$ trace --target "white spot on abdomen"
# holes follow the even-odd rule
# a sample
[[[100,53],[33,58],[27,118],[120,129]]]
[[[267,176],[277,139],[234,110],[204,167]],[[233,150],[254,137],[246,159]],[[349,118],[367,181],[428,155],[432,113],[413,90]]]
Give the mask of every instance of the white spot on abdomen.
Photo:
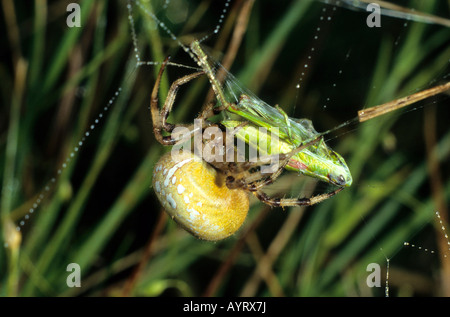
[[[166,197],[167,201],[169,204],[173,209],[176,209],[177,205],[174,199],[173,198],[171,193],[168,193]]]
[[[160,182],[158,181],[156,181],[155,184],[155,189],[157,193],[158,191],[158,194],[161,190]]]
[[[166,177],[164,181],[164,185],[166,188],[169,184],[170,179],[178,169],[182,167],[185,164],[191,161],[192,159],[193,158],[189,158],[187,159],[182,161],[176,164],[168,170]]]
[[[177,187],[178,194],[182,195],[181,194],[183,193],[185,189],[183,185],[181,184],[180,183]]]

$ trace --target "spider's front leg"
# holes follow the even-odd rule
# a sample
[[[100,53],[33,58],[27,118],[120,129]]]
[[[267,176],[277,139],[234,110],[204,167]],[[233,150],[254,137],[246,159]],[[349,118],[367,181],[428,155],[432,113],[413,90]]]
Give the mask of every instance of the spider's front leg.
[[[174,138],[170,135],[166,136],[163,135],[163,131],[170,133],[174,130],[177,125],[166,122],[175,101],[176,95],[180,86],[204,74],[204,72],[202,71],[191,74],[178,79],[172,83],[162,109],[159,111],[158,93],[163,72],[168,62],[169,58],[166,58],[161,67],[159,73],[152,91],[150,109],[153,126],[154,134],[157,140],[163,145],[173,145],[180,141]],[[184,126],[190,127],[194,125],[185,125]]]

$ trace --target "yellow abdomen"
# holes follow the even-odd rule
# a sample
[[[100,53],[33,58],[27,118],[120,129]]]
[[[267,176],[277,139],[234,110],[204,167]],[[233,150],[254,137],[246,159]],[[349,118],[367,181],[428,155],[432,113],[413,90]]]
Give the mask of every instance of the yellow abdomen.
[[[153,174],[153,185],[156,195],[168,214],[186,230],[198,238],[206,240],[220,240],[230,236],[240,228],[246,217],[249,207],[249,200],[246,192],[239,189],[231,190],[226,186],[222,175],[206,162],[195,158],[193,153],[186,151],[179,153],[168,152],[156,163]]]

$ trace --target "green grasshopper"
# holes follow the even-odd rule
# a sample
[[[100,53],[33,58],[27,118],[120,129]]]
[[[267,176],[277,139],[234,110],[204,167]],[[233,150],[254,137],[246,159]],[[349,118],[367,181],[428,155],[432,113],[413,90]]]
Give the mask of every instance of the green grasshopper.
[[[314,128],[310,120],[290,118],[279,106],[272,107],[236,84],[224,91],[216,76],[214,70],[219,68],[226,72],[219,63],[214,62],[202,49],[198,41],[194,41],[190,47],[198,64],[208,77],[219,103],[219,109],[224,109],[227,113],[234,114],[238,119],[234,120],[226,118],[219,122],[227,128],[235,128],[242,124],[242,118],[251,123],[240,127],[235,134],[236,137],[252,147],[257,148],[260,154],[272,155],[289,153],[303,142],[312,140],[325,133],[319,134]],[[291,157],[285,168],[291,171],[295,171],[303,174],[340,187],[347,187],[352,185],[352,177],[348,167],[341,155],[329,148],[323,139]],[[227,81],[228,85],[237,81],[232,74],[227,72]],[[230,98],[238,99],[238,103],[229,103]],[[259,144],[263,143],[270,144],[266,150]],[[268,133],[262,133],[259,127],[267,129]],[[236,97],[236,88],[240,90],[239,97]],[[277,136],[277,138],[272,138],[271,134]]]

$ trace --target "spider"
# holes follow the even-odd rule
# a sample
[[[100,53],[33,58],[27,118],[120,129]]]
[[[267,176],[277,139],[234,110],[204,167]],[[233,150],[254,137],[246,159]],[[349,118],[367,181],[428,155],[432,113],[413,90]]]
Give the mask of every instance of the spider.
[[[272,207],[280,207],[317,204],[335,195],[345,188],[345,184],[337,182],[338,188],[334,191],[309,198],[286,198],[270,197],[262,189],[277,179],[293,157],[309,147],[322,143],[324,138],[318,134],[313,138],[302,142],[291,150],[284,153],[277,153],[267,156],[272,159],[276,156],[278,163],[271,173],[262,173],[260,167],[267,164],[267,160],[243,161],[217,159],[217,153],[225,158],[226,154],[217,144],[223,141],[227,142],[234,139],[241,129],[246,128],[247,122],[243,122],[230,133],[222,124],[208,121],[211,117],[231,107],[236,107],[236,104],[226,101],[214,75],[206,63],[204,56],[200,55],[196,59],[202,70],[185,76],[173,81],[160,111],[158,95],[161,78],[169,59],[163,62],[152,91],[150,109],[154,134],[157,141],[166,146],[178,145],[190,138],[196,133],[203,133],[209,129],[215,129],[215,139],[203,138],[200,144],[194,142],[193,147],[179,151],[171,151],[162,156],[155,166],[153,173],[153,187],[158,198],[167,213],[183,228],[199,239],[214,241],[224,239],[235,233],[242,225],[249,209],[248,193],[251,193],[262,202]],[[203,75],[207,74],[220,106],[208,102],[194,121],[202,124],[173,124],[166,121],[175,101],[177,91],[181,86]],[[199,158],[198,153],[203,153],[200,148],[209,146],[213,148],[214,158],[205,155]],[[182,128],[182,134],[176,132],[178,128]],[[194,42],[191,47],[199,44]]]

